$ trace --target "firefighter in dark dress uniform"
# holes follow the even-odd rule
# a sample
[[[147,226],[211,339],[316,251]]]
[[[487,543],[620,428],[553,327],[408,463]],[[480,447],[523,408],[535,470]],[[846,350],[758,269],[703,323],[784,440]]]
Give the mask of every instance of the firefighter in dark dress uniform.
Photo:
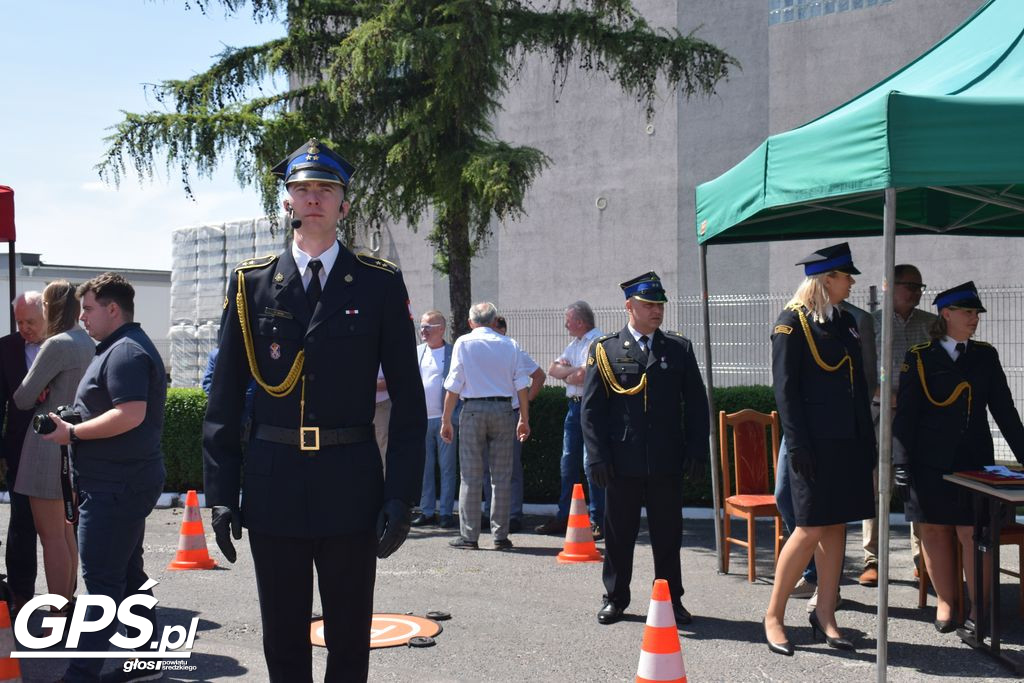
[[[860,338],[854,316],[838,307],[848,296],[857,271],[847,243],[818,250],[798,263],[804,267],[805,279],[776,322],[772,335],[773,386],[778,410],[789,449],[789,469],[796,527],[780,554],[772,593],[765,619],[766,638],[771,652],[792,656],[794,646],[785,638],[784,617],[788,597],[813,553],[818,571],[818,600],[815,610],[808,615],[814,634],[823,633],[829,646],[852,651],[854,644],[840,635],[834,616],[845,543],[845,523],[872,517],[874,505],[872,474],[876,450],[869,395],[863,365]]]
[[[952,608],[960,582],[953,572],[957,536],[963,548],[963,559],[974,619],[973,508],[963,489],[942,479],[943,475],[957,471],[978,470],[994,462],[994,447],[988,420],[989,411],[1018,461],[1024,459],[1024,429],[995,348],[985,342],[972,340],[984,308],[972,281],[940,293],[934,301],[940,316],[932,328],[932,341],[911,347],[902,364],[898,405],[893,428],[894,481],[904,492],[906,518],[919,524],[923,555],[938,598],[935,628],[944,634],[957,628]]]
[[[701,473],[708,454],[709,414],[705,390],[690,341],[677,332],[660,331],[666,297],[659,277],[653,271],[619,285],[625,293],[629,322],[619,333],[597,338],[589,350],[582,403],[582,427],[587,449],[587,467],[591,482],[606,489],[605,533],[606,555],[603,568],[604,604],[598,613],[598,622],[608,625],[620,620],[631,599],[630,585],[641,507],[646,505],[656,577],[668,580],[677,625],[689,624],[693,618],[680,601],[683,593],[680,564],[682,488],[684,474]]]
[[[318,574],[328,652],[326,681],[366,680],[376,559],[387,557],[401,545],[409,531],[410,511],[420,496],[426,423],[424,396],[415,354],[416,341],[403,276],[392,263],[350,252],[336,240],[336,225],[349,209],[343,197],[354,168],[314,138],[272,170],[284,180],[289,197],[284,204],[294,227],[293,245],[280,255],[251,259],[236,267],[228,287],[220,344],[204,427],[205,491],[218,544],[230,562],[236,558],[230,535],[241,538],[241,526],[248,528],[262,617],[264,651],[271,681],[309,681],[312,675],[310,631],[314,564]],[[382,366],[392,403],[385,477],[373,427],[378,366]],[[246,389],[256,382],[249,439],[243,453],[240,441]]]

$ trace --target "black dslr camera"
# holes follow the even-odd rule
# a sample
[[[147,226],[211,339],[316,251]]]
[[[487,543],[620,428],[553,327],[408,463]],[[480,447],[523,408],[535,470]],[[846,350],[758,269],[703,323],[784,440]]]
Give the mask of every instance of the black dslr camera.
[[[46,414],[38,414],[33,417],[32,423],[32,427],[35,433],[42,435],[51,434],[56,428],[56,423]],[[54,412],[64,421],[71,424],[78,424],[82,422],[81,414],[73,410],[73,407],[64,405],[57,408]]]

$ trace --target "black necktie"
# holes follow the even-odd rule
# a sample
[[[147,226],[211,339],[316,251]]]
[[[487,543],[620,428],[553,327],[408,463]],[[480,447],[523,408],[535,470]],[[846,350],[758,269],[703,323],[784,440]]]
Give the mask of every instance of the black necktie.
[[[322,293],[322,287],[319,275],[322,265],[321,260],[314,259],[309,262],[308,267],[312,274],[311,279],[306,291],[306,295],[311,309],[315,310]]]
[[[955,344],[955,349],[958,353],[955,363],[956,365],[961,366],[964,364],[964,360],[966,351],[966,346],[964,342],[959,342]]]
[[[649,344],[648,346],[649,338],[647,335],[642,335],[638,340],[641,352],[645,365],[648,358]]]

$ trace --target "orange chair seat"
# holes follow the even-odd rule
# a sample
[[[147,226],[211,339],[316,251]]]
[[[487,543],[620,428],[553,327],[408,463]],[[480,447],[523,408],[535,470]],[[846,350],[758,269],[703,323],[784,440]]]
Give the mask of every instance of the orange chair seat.
[[[768,494],[741,494],[731,496],[726,499],[726,503],[734,507],[747,509],[764,508],[774,510],[776,506],[775,496]]]

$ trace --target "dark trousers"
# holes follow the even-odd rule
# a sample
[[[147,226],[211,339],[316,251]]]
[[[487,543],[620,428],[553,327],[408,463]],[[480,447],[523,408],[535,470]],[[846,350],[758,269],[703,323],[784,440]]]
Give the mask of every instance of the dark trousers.
[[[603,566],[603,578],[606,598],[621,608],[627,607],[631,600],[630,583],[633,569],[634,549],[639,528],[641,508],[646,505],[648,523],[655,568],[655,577],[667,580],[673,603],[679,603],[683,594],[679,554],[682,536],[682,476],[625,477],[616,475],[606,488],[605,509],[605,534],[606,554]]]
[[[88,594],[109,596],[118,606],[126,597],[139,593],[152,594],[152,590],[138,591],[148,578],[143,565],[143,547],[146,519],[159,499],[163,481],[134,491],[130,485],[125,491],[115,493],[82,489],[79,493],[80,502],[78,536],[82,575]],[[104,659],[82,658],[72,660],[62,680],[71,681],[98,681],[104,664]],[[117,628],[119,622],[115,619],[101,631],[82,633],[77,650],[90,652],[109,650],[109,640]],[[134,614],[145,617],[152,623],[154,638],[158,637],[155,611],[136,606],[132,610]],[[102,615],[102,608],[90,605],[86,613],[87,621],[98,621]],[[125,628],[128,638],[140,635],[136,628]],[[148,650],[148,644],[144,644],[139,650]]]
[[[8,577],[7,582],[14,596],[22,603],[34,595],[37,572],[37,535],[28,496],[17,493],[10,489],[14,481],[14,475],[9,475],[10,515],[5,559]]]
[[[312,593],[314,563],[317,570],[324,621],[324,637],[328,651],[325,681],[332,682],[366,681],[368,675],[370,631],[375,580],[377,539],[373,531],[310,539],[285,537],[250,531],[249,540],[254,562],[262,620],[264,652],[271,682],[289,683],[312,680],[312,659],[310,631],[313,598]]]

